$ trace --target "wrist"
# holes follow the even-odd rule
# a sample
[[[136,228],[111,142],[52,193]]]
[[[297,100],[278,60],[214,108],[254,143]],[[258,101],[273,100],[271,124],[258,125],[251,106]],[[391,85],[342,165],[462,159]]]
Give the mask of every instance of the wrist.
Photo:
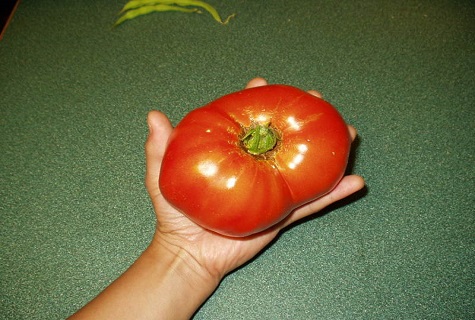
[[[202,300],[200,304],[206,300],[214,291],[218,286],[223,277],[211,274],[189,251],[182,247],[173,243],[160,234],[156,234],[146,251],[157,264],[166,270],[164,278],[175,282],[181,286],[187,288],[187,294],[192,293],[196,298],[201,297]]]

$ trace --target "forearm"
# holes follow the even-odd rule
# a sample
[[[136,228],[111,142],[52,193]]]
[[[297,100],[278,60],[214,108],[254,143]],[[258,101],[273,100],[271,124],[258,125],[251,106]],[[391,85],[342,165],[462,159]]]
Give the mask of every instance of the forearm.
[[[131,267],[92,301],[74,315],[70,319],[87,319],[91,318],[104,319],[189,319],[198,308],[212,294],[220,281],[207,277],[201,273],[200,266],[193,260],[188,257],[186,253],[176,248],[170,248],[158,242],[154,242],[148,247]]]

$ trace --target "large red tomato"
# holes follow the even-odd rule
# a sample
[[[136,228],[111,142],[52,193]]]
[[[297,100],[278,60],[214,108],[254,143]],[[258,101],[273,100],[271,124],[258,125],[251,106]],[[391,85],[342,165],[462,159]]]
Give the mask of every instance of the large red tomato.
[[[231,93],[189,113],[176,127],[170,136],[161,169],[159,185],[164,197],[175,207],[195,222],[205,228],[229,236],[246,236],[266,229],[282,220],[294,209],[331,191],[342,178],[347,164],[351,141],[347,125],[334,107],[323,100],[297,88],[284,85],[268,85]]]

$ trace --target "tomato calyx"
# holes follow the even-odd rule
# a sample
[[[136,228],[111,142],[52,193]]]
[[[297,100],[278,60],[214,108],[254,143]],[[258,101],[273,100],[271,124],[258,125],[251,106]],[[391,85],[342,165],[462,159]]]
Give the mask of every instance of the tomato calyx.
[[[276,146],[280,138],[277,132],[274,128],[270,126],[270,122],[265,124],[255,124],[250,127],[244,130],[244,136],[240,139],[242,147],[244,150],[252,155],[259,156],[263,156],[267,153],[273,150]]]

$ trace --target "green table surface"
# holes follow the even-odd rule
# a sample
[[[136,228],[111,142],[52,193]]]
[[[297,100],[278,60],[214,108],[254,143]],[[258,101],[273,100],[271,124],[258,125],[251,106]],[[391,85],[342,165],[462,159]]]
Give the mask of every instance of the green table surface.
[[[144,169],[143,145],[147,134],[146,116],[149,109],[163,110],[175,125],[189,111],[224,94],[241,89],[251,77],[262,76],[273,82],[323,91],[325,98],[337,107],[347,121],[358,128],[359,136],[352,157],[351,170],[367,179],[367,188],[362,193],[289,229],[253,261],[226,277],[212,297],[197,312],[194,319],[475,319],[475,140],[475,5],[473,1],[429,0],[386,1],[286,0],[265,1],[261,0],[209,1],[223,15],[238,13],[227,26],[219,25],[208,14],[158,13],[138,18],[113,29],[112,25],[125,1],[113,0],[22,0],[0,44],[0,237],[0,319],[61,319],[76,311],[121,274],[149,243],[156,221],[143,183]]]

